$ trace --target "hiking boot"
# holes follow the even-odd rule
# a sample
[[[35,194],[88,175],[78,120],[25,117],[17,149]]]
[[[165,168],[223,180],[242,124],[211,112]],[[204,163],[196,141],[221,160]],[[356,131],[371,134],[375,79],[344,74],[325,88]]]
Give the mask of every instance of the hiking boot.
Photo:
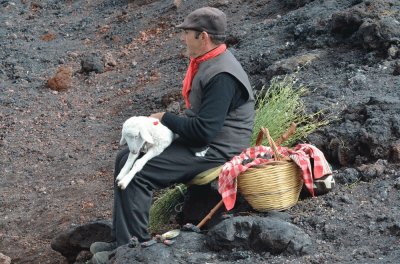
[[[109,258],[112,251],[101,251],[103,252],[99,252],[95,253],[91,259],[91,263],[94,264],[105,264],[109,263]]]
[[[117,248],[117,242],[115,241],[113,242],[95,242],[91,244],[90,248],[90,252],[93,254],[95,254],[99,252],[110,251],[112,251]]]

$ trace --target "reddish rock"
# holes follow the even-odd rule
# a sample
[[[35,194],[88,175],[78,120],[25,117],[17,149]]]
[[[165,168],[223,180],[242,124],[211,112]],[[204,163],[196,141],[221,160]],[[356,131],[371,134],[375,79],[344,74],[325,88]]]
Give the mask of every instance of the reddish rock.
[[[47,33],[47,34],[41,36],[41,39],[44,41],[51,41],[55,39],[56,38],[55,34],[51,33]]]
[[[47,82],[48,87],[53,90],[60,91],[68,89],[71,85],[72,73],[72,67],[65,66],[61,66],[58,70],[54,77],[50,78]]]

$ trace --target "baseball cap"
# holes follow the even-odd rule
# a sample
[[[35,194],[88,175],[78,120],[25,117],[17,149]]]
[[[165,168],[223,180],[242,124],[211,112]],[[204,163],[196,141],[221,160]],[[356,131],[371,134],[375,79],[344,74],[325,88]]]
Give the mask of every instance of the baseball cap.
[[[177,28],[186,29],[190,29],[200,31],[204,31],[210,34],[217,35],[225,35],[227,26],[226,16],[224,12],[216,8],[210,7],[203,7],[198,9],[197,9],[190,13],[184,20],[184,22],[176,26]]]

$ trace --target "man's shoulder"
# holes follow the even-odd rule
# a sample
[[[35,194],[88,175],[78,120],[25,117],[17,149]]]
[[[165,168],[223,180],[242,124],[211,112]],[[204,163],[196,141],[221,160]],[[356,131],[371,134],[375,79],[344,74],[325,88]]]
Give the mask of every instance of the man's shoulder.
[[[226,50],[225,52],[218,56],[206,62],[206,64],[202,65],[201,69],[203,78],[207,82],[216,75],[220,73],[226,73],[231,75],[237,79],[245,85],[248,85],[248,77],[242,66],[230,51]]]
[[[205,70],[205,72],[213,73],[226,72],[232,73],[234,71],[243,71],[243,69],[241,65],[232,53],[228,50],[225,51],[225,52],[214,58],[206,62],[203,66],[203,70]]]

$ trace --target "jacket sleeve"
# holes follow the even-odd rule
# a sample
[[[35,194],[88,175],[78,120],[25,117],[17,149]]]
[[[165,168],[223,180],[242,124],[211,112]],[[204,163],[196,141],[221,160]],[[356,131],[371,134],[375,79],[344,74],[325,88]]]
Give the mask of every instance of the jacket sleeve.
[[[234,77],[228,73],[219,73],[211,79],[207,85],[203,89],[203,99],[198,114],[190,117],[187,116],[183,117],[168,112],[163,115],[162,123],[165,125],[175,133],[179,135],[180,139],[190,146],[194,146],[198,147],[207,145],[213,140],[222,127],[226,117],[230,110],[245,100],[242,95],[241,83]]]

